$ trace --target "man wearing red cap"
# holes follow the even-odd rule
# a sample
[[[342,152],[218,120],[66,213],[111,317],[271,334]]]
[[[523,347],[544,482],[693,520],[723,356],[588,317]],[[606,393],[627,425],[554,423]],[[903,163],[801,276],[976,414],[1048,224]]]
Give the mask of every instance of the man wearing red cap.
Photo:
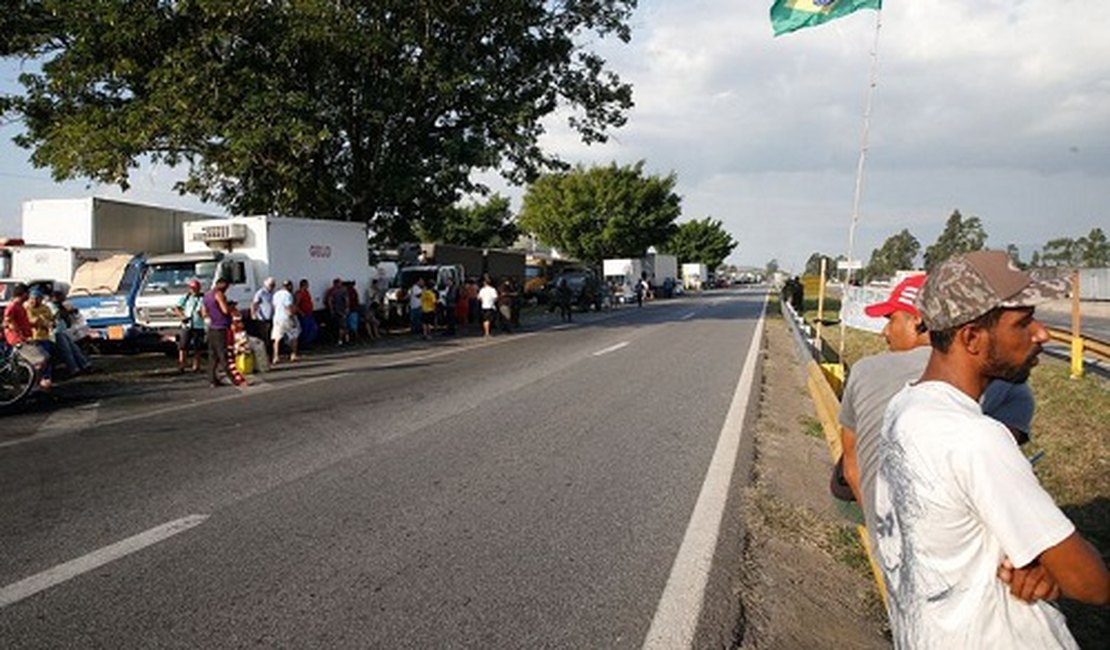
[[[837,491],[838,477],[834,475],[834,493],[843,498],[851,496],[862,506],[865,502],[861,482],[873,483],[873,472],[862,481],[861,467],[876,467],[877,440],[886,406],[892,396],[907,383],[918,379],[929,358],[929,337],[914,302],[926,276],[919,274],[905,279],[896,286],[886,301],[865,307],[865,313],[872,318],[885,317],[887,321],[882,332],[891,353],[867,357],[854,364],[844,391],[839,417],[841,431],[843,476],[851,490],[850,496]]]
[[[193,372],[199,372],[201,368],[201,356],[205,343],[205,323],[201,308],[203,303],[203,295],[200,281],[194,278],[187,281],[188,291],[179,298],[174,311],[182,324],[177,339],[178,357],[177,366],[179,372],[184,372],[189,349],[193,351],[194,357],[192,367]]]

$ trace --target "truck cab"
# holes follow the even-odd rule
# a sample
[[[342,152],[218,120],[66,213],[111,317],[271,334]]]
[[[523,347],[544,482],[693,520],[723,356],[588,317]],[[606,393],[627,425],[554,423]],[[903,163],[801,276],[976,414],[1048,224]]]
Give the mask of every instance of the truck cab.
[[[67,300],[80,312],[90,332],[90,336],[102,344],[117,345],[136,348],[146,347],[135,321],[135,307],[145,266],[143,255],[119,254],[104,259],[85,262],[76,270]]]
[[[417,265],[400,267],[385,295],[384,309],[387,322],[407,322],[409,310],[408,292],[419,278],[423,278],[426,286],[435,288],[439,296],[439,303],[444,304],[443,290],[447,287],[448,280],[453,280],[456,287],[461,288],[465,280],[463,265]]]
[[[212,250],[156,256],[146,260],[146,269],[136,301],[136,321],[145,330],[159,335],[163,341],[170,342],[181,326],[175,307],[180,297],[187,292],[189,279],[198,279],[205,290],[211,288],[217,276],[229,280],[227,298],[237,302],[241,311],[248,310],[254,289],[257,285],[253,266],[250,259],[238,254]]]

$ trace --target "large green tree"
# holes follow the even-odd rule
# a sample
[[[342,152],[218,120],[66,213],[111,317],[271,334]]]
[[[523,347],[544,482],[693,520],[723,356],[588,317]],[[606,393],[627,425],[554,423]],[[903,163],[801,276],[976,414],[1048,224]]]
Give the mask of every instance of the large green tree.
[[[1110,267],[1110,244],[1106,235],[1101,228],[1093,228],[1088,235],[1079,239],[1078,244],[1082,266],[1089,268],[1103,268]]]
[[[432,220],[428,223],[419,225],[417,233],[422,241],[446,243],[477,247],[508,248],[515,243],[520,233],[519,229],[514,221],[509,199],[503,196],[494,194],[487,202],[474,202],[465,206],[453,206],[447,210],[444,218]]]
[[[1075,239],[1068,237],[1060,237],[1047,241],[1043,247],[1040,259],[1042,265],[1056,267],[1078,267],[1081,262],[1081,252]]]
[[[665,177],[643,174],[644,161],[622,167],[615,164],[586,168],[579,166],[572,170],[544,175],[527,188],[518,222],[522,229],[535,235],[539,240],[583,261],[596,265],[606,258],[639,257],[651,246],[662,247],[676,232],[675,220],[681,213],[681,199],[673,190],[677,179],[673,173]]]
[[[447,216],[446,208],[474,187],[471,171],[500,167],[514,183],[531,179],[545,169],[566,167],[538,146],[544,119],[560,109],[585,142],[605,141],[608,129],[622,125],[631,103],[631,86],[622,82],[588,46],[599,37],[630,38],[627,22],[637,0],[471,0],[463,3],[422,0],[11,0],[0,14],[0,56],[28,57],[36,63],[21,78],[25,92],[0,98],[0,110],[26,127],[16,142],[30,150],[33,165],[50,168],[56,180],[82,177],[127,188],[129,173],[144,160],[187,167],[188,176],[177,188],[223,205],[234,213],[274,213],[367,222],[383,241],[411,239],[415,222]]]
[[[945,227],[935,243],[926,248],[924,258],[926,270],[931,271],[939,264],[952,256],[983,249],[987,236],[979,218],[972,216],[965,219],[957,209],[948,218]]]
[[[703,220],[694,220],[679,224],[673,236],[663,247],[663,252],[677,256],[679,263],[704,263],[710,269],[717,269],[723,261],[738,245],[724,228],[721,221],[707,217]]]
[[[910,270],[914,268],[914,262],[921,249],[920,243],[906,228],[902,231],[888,238],[881,247],[873,250],[864,274],[869,280],[878,279],[890,279],[898,270]]]
[[[838,270],[839,261],[846,258],[842,255],[835,258],[818,252],[814,252],[808,258],[805,265],[804,274],[811,276],[820,276],[822,260],[825,260],[825,271],[824,275],[826,280],[835,277]]]
[[[1056,238],[1048,241],[1044,246],[1038,261],[1046,266],[1101,268],[1110,266],[1110,245],[1105,234],[1101,228],[1093,228],[1087,235],[1076,239],[1065,237]]]

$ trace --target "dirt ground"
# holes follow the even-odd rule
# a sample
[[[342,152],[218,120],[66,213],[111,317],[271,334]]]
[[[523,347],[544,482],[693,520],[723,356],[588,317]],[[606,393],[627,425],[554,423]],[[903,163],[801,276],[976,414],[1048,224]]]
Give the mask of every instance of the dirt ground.
[[[744,516],[748,534],[741,572],[742,637],[737,647],[747,649],[891,648],[885,625],[885,614],[849,513],[839,511],[828,491],[831,458],[814,415],[814,406],[805,386],[803,368],[786,325],[780,316],[770,311],[766,322],[760,409],[756,425],[755,456],[751,485],[747,490]]]

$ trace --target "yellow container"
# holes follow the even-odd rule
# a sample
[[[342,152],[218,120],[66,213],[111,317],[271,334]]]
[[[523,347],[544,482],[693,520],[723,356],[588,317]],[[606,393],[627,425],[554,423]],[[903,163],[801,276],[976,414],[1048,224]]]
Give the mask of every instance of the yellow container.
[[[243,375],[248,375],[253,373],[254,369],[254,358],[252,354],[248,353],[242,353],[237,355],[235,361],[237,370]]]

